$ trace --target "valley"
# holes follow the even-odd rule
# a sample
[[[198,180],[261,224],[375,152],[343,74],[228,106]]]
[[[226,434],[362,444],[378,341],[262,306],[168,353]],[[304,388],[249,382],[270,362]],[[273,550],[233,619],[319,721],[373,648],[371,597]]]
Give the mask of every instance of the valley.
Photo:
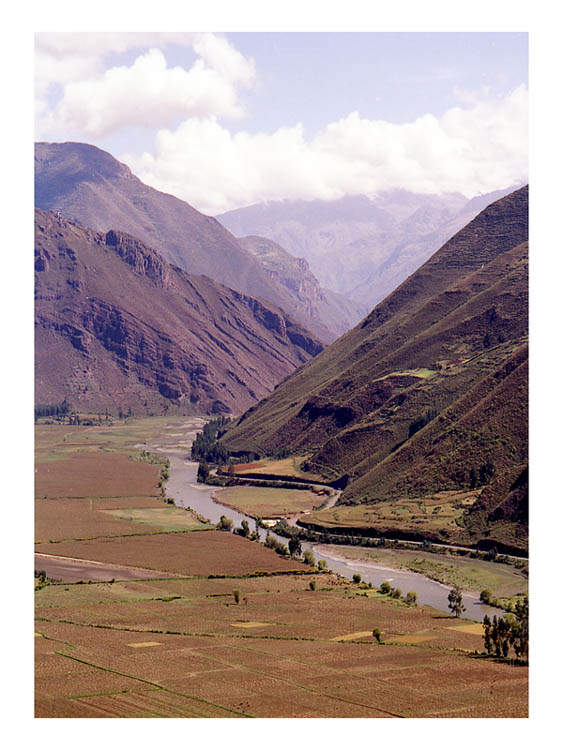
[[[215,514],[226,513],[238,525],[244,517],[220,505],[211,513],[213,488],[194,483],[197,465],[185,459],[192,439],[205,422],[199,418],[153,419],[116,421],[110,426],[37,425],[36,564],[44,564],[47,580],[36,579],[36,715],[75,717],[142,716],[196,717],[275,716],[282,717],[523,716],[527,706],[527,669],[482,657],[482,625],[448,615],[421,603],[417,607],[381,595],[377,588],[368,587],[370,558],[357,557],[341,564],[346,576],[313,568],[298,559],[281,556],[256,541],[214,529]],[[89,477],[85,470],[90,459],[103,459],[96,474]],[[401,571],[392,569],[386,557],[386,580],[400,581]],[[132,477],[120,487],[112,479],[126,467]],[[69,574],[54,564],[62,560],[80,568]],[[339,551],[327,561],[332,569],[348,552]],[[409,686],[400,683],[401,670],[409,667]],[[62,579],[49,580],[49,562]],[[362,570],[362,583],[349,580],[357,570]],[[371,633],[377,627],[382,635],[380,644]],[[496,686],[492,699],[487,686],[492,681]],[[328,550],[313,548],[318,558]],[[461,692],[460,679],[468,686]]]

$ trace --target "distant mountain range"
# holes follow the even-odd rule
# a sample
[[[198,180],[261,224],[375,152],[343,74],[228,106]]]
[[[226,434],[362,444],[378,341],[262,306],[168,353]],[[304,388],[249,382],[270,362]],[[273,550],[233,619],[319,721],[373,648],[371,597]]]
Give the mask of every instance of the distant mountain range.
[[[528,188],[524,187],[489,205],[398,287],[359,324],[284,381],[270,396],[244,414],[222,440],[234,453],[274,454],[282,447],[295,455],[309,455],[308,467],[332,480],[339,478],[346,484],[341,503],[374,505],[380,501],[404,497],[425,498],[436,492],[468,489],[482,483],[478,501],[471,508],[457,532],[457,541],[472,543],[483,538],[513,550],[527,547],[527,468],[528,456],[527,413],[528,253]]]
[[[386,191],[374,196],[358,195],[331,201],[277,201],[242,208],[219,215],[218,220],[236,236],[259,235],[274,241],[294,256],[303,256],[323,286],[347,297],[369,310],[391,292],[450,238],[489,204],[514,190],[516,186],[467,200],[462,194],[428,195],[416,194],[403,190]]]
[[[170,263],[140,240],[121,231],[98,232],[52,212],[36,209],[35,240],[35,332],[36,404],[52,404],[67,400],[73,408],[95,411],[132,409],[134,413],[161,413],[171,407],[185,413],[239,413],[272,391],[277,383],[322,349],[322,344],[299,323],[277,306],[223,286],[207,277],[191,274]]]
[[[283,284],[263,267],[259,257],[248,251],[214,218],[203,215],[187,203],[171,195],[160,192],[142,183],[128,168],[108,153],[88,144],[71,143],[37,143],[35,147],[35,207],[59,212],[64,216],[101,232],[113,229],[131,234],[162,254],[164,259],[193,274],[204,274],[221,283],[246,294],[263,299],[286,310],[323,342],[331,341],[358,321],[367,311],[368,307],[340,300],[336,295],[325,295],[322,299],[310,300]]]

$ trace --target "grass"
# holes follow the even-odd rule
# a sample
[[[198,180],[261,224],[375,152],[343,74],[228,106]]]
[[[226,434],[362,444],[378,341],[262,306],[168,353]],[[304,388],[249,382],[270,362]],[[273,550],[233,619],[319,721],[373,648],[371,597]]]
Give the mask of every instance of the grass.
[[[271,488],[238,486],[223,489],[216,492],[216,499],[220,503],[251,516],[264,518],[290,515],[308,510],[321,504],[325,498],[313,492],[306,490],[294,490]]]
[[[376,529],[383,532],[393,528],[409,529],[420,535],[426,532],[438,533],[445,528],[454,535],[457,530],[465,512],[474,504],[478,491],[471,491],[448,491],[436,493],[430,497],[420,498],[404,498],[367,505],[338,505],[330,509],[309,514],[307,520],[324,526],[328,529],[341,526],[345,526]]]
[[[210,529],[215,527],[210,524],[204,524],[196,518],[190,513],[180,508],[174,507],[166,506],[155,508],[140,508],[105,510],[104,512],[116,518],[141,524],[148,524],[153,528],[159,528],[160,530],[170,532],[192,530],[205,528]]]
[[[236,471],[246,473],[246,471],[251,472],[258,475],[263,474],[274,474],[291,477],[297,477],[320,481],[323,478],[319,475],[305,472],[300,468],[302,463],[306,460],[307,456],[293,456],[282,459],[270,459],[266,458],[254,464],[240,464],[236,466]]]
[[[368,561],[390,568],[408,570],[418,573],[449,586],[457,585],[464,590],[477,595],[484,589],[492,590],[494,598],[500,597],[514,602],[519,595],[528,593],[528,578],[524,573],[511,565],[486,561],[447,553],[442,554],[426,552],[384,548],[370,549],[355,547],[352,552],[349,547],[343,546],[339,547],[331,546],[331,551],[343,557]],[[317,553],[322,557],[320,548]]]

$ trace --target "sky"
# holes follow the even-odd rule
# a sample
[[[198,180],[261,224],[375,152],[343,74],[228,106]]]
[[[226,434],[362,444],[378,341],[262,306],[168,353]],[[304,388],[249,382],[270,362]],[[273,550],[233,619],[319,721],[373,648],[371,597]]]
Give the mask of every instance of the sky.
[[[460,192],[469,197],[526,181],[528,164],[528,34],[521,32],[340,32],[199,32],[42,32],[35,35],[35,140],[88,142],[110,152],[147,184],[184,199],[203,212],[212,215],[259,202],[284,199],[334,199],[359,193],[372,194],[397,187],[424,193]]]

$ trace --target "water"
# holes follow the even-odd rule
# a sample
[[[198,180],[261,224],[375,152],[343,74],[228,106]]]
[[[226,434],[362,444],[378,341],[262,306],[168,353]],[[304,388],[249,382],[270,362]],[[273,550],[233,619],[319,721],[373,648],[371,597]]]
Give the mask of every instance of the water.
[[[217,523],[223,514],[231,519],[236,527],[240,526],[243,520],[247,520],[251,531],[257,527],[253,518],[218,503],[211,497],[215,491],[220,499],[220,489],[196,483],[198,463],[188,459],[191,442],[205,422],[201,419],[195,418],[181,426],[186,431],[181,433],[178,425],[173,425],[161,436],[147,445],[150,451],[163,453],[170,459],[170,477],[166,486],[167,495],[173,498],[178,506],[192,509],[213,523]],[[425,604],[449,613],[448,600],[449,587],[413,572],[393,569],[361,560],[344,559],[325,545],[318,549],[319,545],[302,542],[302,550],[310,549],[317,559],[326,559],[328,568],[350,580],[358,572],[364,581],[378,587],[384,581],[389,581],[392,586],[401,588],[403,595],[410,591],[417,592],[418,604]],[[481,622],[486,613],[490,616],[502,614],[500,610],[484,606],[477,598],[463,591],[464,617]],[[268,531],[259,528],[259,536],[262,541],[266,538]],[[268,532],[286,545],[289,540]]]

